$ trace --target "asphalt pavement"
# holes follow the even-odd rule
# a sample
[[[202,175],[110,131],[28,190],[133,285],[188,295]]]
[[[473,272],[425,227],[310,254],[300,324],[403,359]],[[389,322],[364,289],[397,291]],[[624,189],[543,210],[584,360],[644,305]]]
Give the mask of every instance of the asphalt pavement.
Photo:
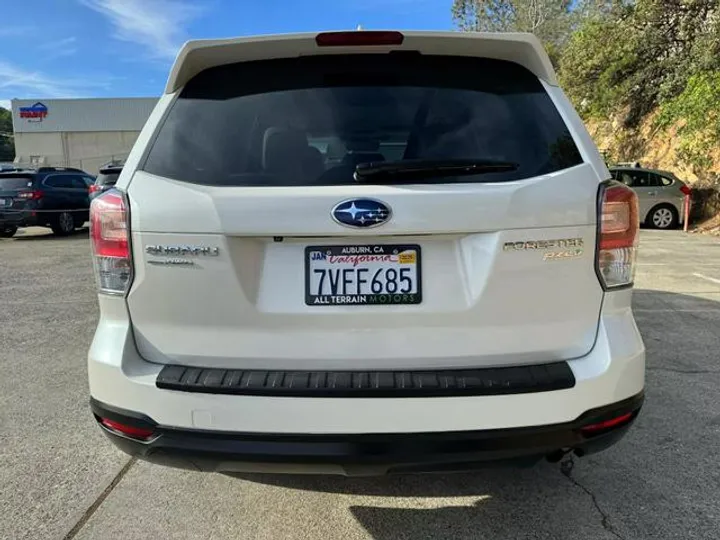
[[[720,539],[720,239],[679,232],[643,231],[634,301],[636,318],[648,350],[646,405],[629,435],[605,453],[555,464],[543,463],[531,469],[491,469],[465,474],[350,479],[344,478],[256,476],[240,478],[183,471],[138,462],[117,451],[96,426],[89,412],[85,358],[98,314],[86,230],[67,238],[55,238],[41,229],[28,229],[13,240],[0,240],[0,536],[7,540],[218,539],[454,539]]]

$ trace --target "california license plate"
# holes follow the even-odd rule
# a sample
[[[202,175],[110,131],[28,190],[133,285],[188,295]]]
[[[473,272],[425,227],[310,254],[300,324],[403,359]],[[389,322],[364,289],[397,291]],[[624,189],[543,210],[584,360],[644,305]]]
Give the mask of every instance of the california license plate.
[[[382,305],[419,304],[422,299],[421,272],[421,250],[419,245],[384,245],[367,244],[361,245],[311,246],[305,248],[305,301],[307,305],[318,306],[347,305]]]

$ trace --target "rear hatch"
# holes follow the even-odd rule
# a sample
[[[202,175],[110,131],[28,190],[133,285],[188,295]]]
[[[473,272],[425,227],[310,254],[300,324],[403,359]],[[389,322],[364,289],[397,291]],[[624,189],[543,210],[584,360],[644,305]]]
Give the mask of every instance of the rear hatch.
[[[32,174],[12,173],[0,173],[0,213],[5,212],[20,211],[26,208],[31,199],[31,193],[33,189],[33,182],[34,178]]]
[[[135,277],[127,299],[139,351],[150,361],[209,367],[280,369],[422,369],[532,364],[582,356],[594,345],[603,293],[594,269],[598,178],[590,164],[584,163],[575,141],[542,82],[526,68],[505,60],[426,54],[342,54],[231,63],[200,71],[176,96],[128,187]]]
[[[102,192],[112,188],[117,182],[119,176],[122,171],[122,167],[108,167],[100,169],[94,183],[90,186],[89,190],[90,194],[94,194]]]
[[[107,188],[111,187],[115,185],[120,174],[122,170],[121,168],[104,168],[99,170],[99,172],[94,184],[102,188]]]

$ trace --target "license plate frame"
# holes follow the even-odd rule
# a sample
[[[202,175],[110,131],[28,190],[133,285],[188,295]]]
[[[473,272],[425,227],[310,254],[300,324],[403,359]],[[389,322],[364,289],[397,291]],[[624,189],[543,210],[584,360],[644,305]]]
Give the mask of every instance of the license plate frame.
[[[305,279],[304,280],[305,304],[312,307],[329,306],[383,306],[416,305],[421,303],[423,298],[422,281],[422,249],[418,244],[342,244],[338,245],[319,245],[305,247],[304,254]],[[415,287],[417,292],[404,294],[400,292],[393,294],[388,293],[376,294],[351,294],[319,295],[311,294],[311,271],[312,265],[311,256],[312,252],[323,252],[327,255],[343,256],[354,255],[362,256],[369,249],[369,255],[398,255],[414,251]],[[402,263],[398,261],[389,261],[390,265],[397,269],[408,263]],[[333,298],[348,297],[355,299],[350,302],[333,300]],[[342,253],[342,250],[355,250],[355,253]]]

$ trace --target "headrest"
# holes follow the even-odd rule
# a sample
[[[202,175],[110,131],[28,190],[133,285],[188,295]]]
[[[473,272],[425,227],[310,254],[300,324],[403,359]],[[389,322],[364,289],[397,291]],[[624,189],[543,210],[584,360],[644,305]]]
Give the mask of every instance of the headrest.
[[[279,162],[295,159],[301,159],[301,153],[305,151],[308,146],[307,137],[302,131],[279,128],[270,128],[265,133],[263,147],[263,168],[267,169],[277,167]]]

